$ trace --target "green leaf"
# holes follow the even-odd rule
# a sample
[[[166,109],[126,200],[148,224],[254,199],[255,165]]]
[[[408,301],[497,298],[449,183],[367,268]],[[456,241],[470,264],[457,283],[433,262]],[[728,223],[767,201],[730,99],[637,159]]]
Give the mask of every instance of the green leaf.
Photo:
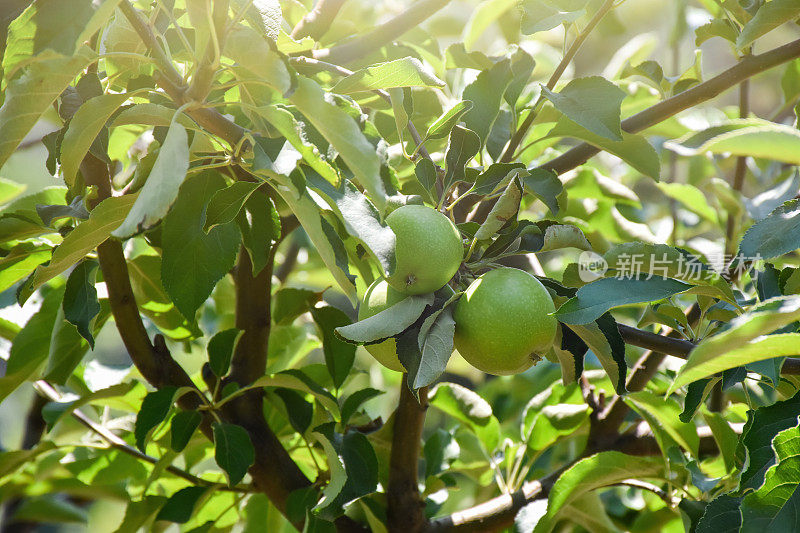
[[[787,333],[760,337],[729,350],[724,357],[707,358],[702,350],[699,355],[695,355],[697,348],[690,353],[690,359],[678,375],[672,386],[671,391],[702,378],[710,376],[723,371],[742,366],[755,362],[774,358],[800,355],[800,333]]]
[[[494,235],[511,220],[515,218],[519,210],[522,197],[523,187],[520,181],[515,177],[507,186],[498,200],[494,205],[484,221],[476,232],[474,236],[475,241],[484,241],[489,239]]]
[[[120,94],[105,94],[91,98],[82,104],[70,121],[64,134],[61,144],[60,157],[62,171],[66,184],[73,186],[81,163],[95,140],[110,117],[130,96],[127,92]]]
[[[735,457],[739,436],[734,430],[726,419],[721,414],[704,410],[703,415],[712,433],[712,435],[720,451],[727,471],[732,471],[736,466],[737,462]]]
[[[697,381],[690,384],[687,389],[685,398],[683,411],[679,414],[679,419],[683,422],[687,423],[691,421],[696,411],[713,389],[713,388],[720,380],[708,378],[703,380]]]
[[[334,332],[336,328],[351,324],[351,320],[343,311],[331,306],[311,307],[311,314],[322,334],[323,350],[326,366],[336,388],[341,387],[350,372],[355,358],[356,346],[341,340]]]
[[[198,503],[211,489],[207,487],[192,486],[184,488],[174,493],[166,502],[156,516],[156,521],[163,520],[178,523],[185,523],[190,520]]]
[[[164,218],[178,195],[178,191],[186,176],[189,165],[189,155],[188,136],[185,128],[176,121],[170,126],[152,169],[133,206],[122,224],[112,232],[113,237],[126,238],[155,225]]]
[[[198,326],[194,320],[188,321],[175,306],[166,293],[161,282],[161,258],[154,255],[140,255],[127,262],[133,292],[140,310],[165,336],[178,341],[199,337],[203,335]]]
[[[333,184],[339,184],[339,176],[328,161],[322,158],[317,147],[308,140],[308,135],[305,129],[305,125],[297,121],[291,111],[282,106],[263,106],[256,109],[257,114],[267,120],[288,142],[302,157],[304,161],[320,175]],[[292,169],[288,168],[276,167],[264,151],[258,142],[254,147],[254,151],[258,156],[259,150],[265,155],[254,159],[254,171],[263,170],[270,170],[288,175]],[[280,159],[283,154],[284,147],[276,159]],[[262,164],[269,161],[269,165]]]
[[[511,61],[507,57],[486,70],[481,72],[475,80],[463,90],[463,99],[473,101],[473,107],[463,117],[466,128],[476,133],[480,141],[480,147],[484,145],[499,112],[505,90],[512,78]]]
[[[243,331],[236,328],[229,329],[217,332],[209,341],[207,346],[207,350],[210,368],[217,377],[224,377],[228,372],[236,344],[243,333]]]
[[[586,142],[619,157],[634,169],[658,181],[660,172],[660,161],[656,152],[644,136],[622,131],[622,141],[614,141],[595,134],[566,117],[562,116],[551,130],[547,133],[546,138],[561,137],[572,137]]]
[[[79,39],[83,33],[84,28],[92,17],[94,10],[90,2],[83,0],[39,0],[30,4],[8,27],[2,66],[9,79],[17,66],[23,65],[38,55],[47,50],[68,56],[73,55],[85,39]]]
[[[758,38],[783,24],[800,18],[800,7],[795,0],[772,0],[761,5],[755,15],[747,22],[736,40],[736,46],[741,50],[746,48],[752,44]]]
[[[99,264],[92,260],[84,260],[71,272],[66,284],[66,288],[63,303],[64,318],[76,327],[81,336],[88,341],[89,345],[94,349],[94,340],[91,330],[92,320],[99,314],[101,309],[95,286],[96,270]]]
[[[752,225],[745,233],[739,246],[739,252],[742,257],[752,260],[756,258],[769,259],[781,256],[800,248],[800,200],[794,199],[786,202],[774,210],[765,218]]]
[[[741,499],[725,494],[723,494],[711,501],[706,507],[704,513],[696,527],[695,533],[717,533],[720,531],[740,531],[742,521],[740,509]]]
[[[238,10],[243,6],[249,5],[249,9],[246,11],[245,18],[253,27],[259,29],[265,36],[274,41],[279,37],[282,14],[281,6],[278,0],[234,0]]]
[[[234,220],[250,197],[262,184],[258,182],[251,182],[237,181],[231,185],[215,192],[209,201],[206,211],[206,219],[202,229],[207,233],[216,226],[225,224]]]
[[[173,451],[178,453],[182,452],[199,426],[202,420],[202,414],[197,411],[187,411],[181,410],[174,415],[171,421],[170,432],[170,447]]]
[[[59,309],[51,335],[47,365],[43,374],[44,379],[61,385],[65,384],[75,369],[88,351],[89,345],[79,333],[75,326],[65,320],[63,309]],[[97,321],[96,329],[100,328],[110,314],[107,308],[105,313],[101,315]]]
[[[427,130],[424,140],[439,139],[448,136],[452,130],[461,119],[463,115],[472,109],[473,103],[468,100],[462,100],[453,106],[433,122]]]
[[[349,325],[336,328],[335,332],[344,339],[357,344],[366,344],[378,342],[398,334],[413,324],[421,315],[427,306],[432,305],[433,301],[433,294],[409,296],[387,309],[368,318]]]
[[[82,196],[76,196],[69,205],[36,205],[36,212],[44,224],[52,227],[55,220],[66,218],[75,218],[81,220],[85,220],[89,218],[89,213],[84,206],[84,202]]]
[[[687,422],[682,422],[679,418],[681,410],[677,403],[672,399],[664,399],[649,391],[642,391],[628,394],[624,400],[646,421],[653,431],[664,455],[675,442],[685,450],[691,453],[694,457],[698,457],[699,449],[699,439],[695,425]]]
[[[132,500],[128,502],[122,522],[113,533],[135,533],[139,532],[164,504],[168,499],[164,496],[147,495],[137,502]]]
[[[546,228],[543,240],[543,246],[537,251],[548,251],[566,248],[575,248],[581,250],[592,250],[591,246],[582,231],[575,226],[559,224],[554,224]]]
[[[703,218],[715,224],[719,222],[716,210],[710,206],[707,199],[701,190],[693,185],[680,183],[668,183],[662,182],[655,185],[667,196],[680,202],[685,208]]]
[[[358,301],[354,283],[354,277],[349,272],[346,251],[340,237],[336,233],[327,221],[322,218],[319,208],[315,201],[305,192],[298,193],[291,179],[268,168],[257,167],[252,170],[258,175],[273,178],[279,185],[276,190],[296,216],[326,266],[343,291],[354,304]]]
[[[304,436],[311,423],[313,416],[313,404],[306,401],[300,393],[290,389],[281,389],[279,388],[274,391],[284,404],[286,409],[287,416],[291,425],[294,430]]]
[[[47,495],[35,496],[29,499],[23,500],[13,515],[15,520],[23,523],[30,522],[77,523],[87,524],[89,519],[87,510],[69,501],[59,498],[55,495]]]
[[[577,290],[576,296],[567,301],[557,310],[555,315],[559,321],[569,324],[586,324],[596,319],[609,310],[618,306],[657,301],[687,290],[692,286],[672,279],[654,277],[650,279],[638,278],[623,279],[611,278],[603,278],[585,285]]]
[[[777,463],[766,472],[764,485],[754,492],[747,494],[741,502],[742,533],[759,533],[767,531],[794,531],[800,528],[800,516],[797,511],[800,506],[800,481],[797,476],[797,472],[800,467],[800,428],[792,427],[777,434],[771,443]]]
[[[0,177],[0,204],[6,204],[14,199],[24,192],[28,187],[24,184],[18,183],[14,181]]]
[[[594,134],[615,141],[622,141],[622,133],[620,125],[621,104],[627,94],[611,82],[599,76],[573,79],[562,89],[556,94],[546,87],[542,87],[542,94],[552,103],[554,107],[573,121]]]
[[[241,481],[249,468],[255,462],[255,453],[253,445],[246,430],[240,426],[226,423],[218,423],[213,425],[213,431],[215,447],[215,461],[226,473],[231,486],[235,485]]]
[[[409,117],[413,110],[413,98],[410,88],[391,88],[388,90],[396,129],[404,155],[407,155],[406,146],[404,142],[404,133],[407,128],[409,121]]]
[[[344,161],[355,176],[360,185],[364,187],[379,210],[382,210],[386,201],[386,192],[380,174],[380,160],[376,151],[361,131],[357,124],[345,110],[330,102],[325,93],[315,81],[300,77],[298,81],[298,87],[289,99],[305,117],[339,153]]]
[[[84,48],[72,56],[49,56],[45,59],[38,60],[26,67],[23,73],[9,82],[5,90],[5,99],[0,111],[0,166],[2,167],[23,139],[56,99],[80,72],[95,59],[91,52]]]
[[[161,278],[164,289],[184,316],[191,320],[200,306],[207,300],[217,282],[233,268],[239,247],[240,235],[237,226],[233,223],[222,224],[212,229],[206,234],[203,230],[207,204],[216,192],[224,188],[225,183],[221,175],[213,171],[207,171],[194,176],[181,185],[177,201],[164,219],[162,231],[162,253]],[[185,258],[193,258],[188,263]]]
[[[0,260],[0,292],[4,291],[22,279],[26,277],[40,265],[51,259],[51,248],[48,246],[38,246],[29,242],[25,242],[13,247],[7,255]]]
[[[141,407],[137,415],[134,427],[134,434],[136,447],[145,453],[147,441],[151,433],[167,416],[175,400],[178,388],[172,386],[168,386],[156,391],[148,393],[142,402]]]
[[[616,322],[610,314],[607,313],[595,321],[587,324],[570,324],[569,328],[591,349],[602,365],[618,394],[623,394],[625,389],[627,370],[627,364],[625,358],[625,345],[618,330]]]
[[[740,490],[752,489],[757,491],[764,483],[766,474],[769,468],[775,464],[776,459],[772,446],[773,439],[781,432],[790,428],[796,428],[798,424],[798,414],[800,406],[800,393],[786,400],[777,402],[771,405],[748,411],[748,419],[743,430],[739,445],[747,451],[747,466],[743,470],[740,477]]]
[[[351,417],[356,413],[360,406],[371,399],[385,393],[384,392],[373,388],[364,388],[356,391],[346,398],[341,409],[341,417],[342,425],[346,427]]]
[[[275,387],[296,390],[304,393],[313,395],[326,410],[336,419],[340,418],[339,406],[334,396],[303,372],[297,369],[290,369],[271,375],[263,376],[254,382],[249,388]]]
[[[466,181],[465,167],[480,150],[481,146],[481,140],[476,133],[470,130],[456,125],[451,131],[445,157],[445,162],[446,170],[444,179],[443,190],[448,191],[452,184],[458,181]]]
[[[568,438],[589,420],[590,409],[584,402],[575,383],[566,387],[557,383],[536,396],[527,404],[523,416],[523,422],[521,430],[522,437],[530,451],[541,452],[564,438]]]
[[[268,264],[272,246],[282,237],[282,223],[274,201],[263,192],[257,191],[247,201],[244,207],[245,211],[240,213],[237,221],[242,237],[242,244],[248,252],[252,265],[253,276],[257,276]]]
[[[331,91],[341,94],[349,94],[359,92],[401,87],[442,87],[446,84],[430,72],[426,68],[418,59],[411,57],[407,57],[400,59],[376,64],[360,69],[345,77],[335,84]]]
[[[476,42],[489,26],[495,22],[508,11],[517,4],[517,0],[483,0],[471,13],[463,32],[463,43],[465,48],[469,50],[473,49]]]
[[[546,0],[525,0],[520,3],[520,7],[522,12],[521,30],[523,34],[530,35],[535,33],[552,29],[562,24],[569,24],[575,21],[584,14],[584,10],[580,8],[572,10],[570,9],[558,9],[553,3]],[[587,2],[580,2],[584,4]]]
[[[378,482],[378,459],[372,446],[364,434],[356,431],[350,431],[343,436],[340,449],[340,454],[344,463],[347,481],[342,491],[342,499],[345,504],[377,490]]]
[[[259,32],[252,28],[239,24],[226,34],[224,54],[231,58],[239,64],[257,76],[260,82],[265,83],[281,94],[287,93],[292,88],[292,76],[289,72],[282,58]]]
[[[46,421],[48,431],[52,430],[59,422],[77,409],[85,405],[99,404],[105,405],[108,400],[121,398],[132,391],[137,386],[130,382],[113,385],[84,395],[74,400],[59,402],[49,402],[42,410],[42,418]]]
[[[563,186],[556,173],[545,169],[536,168],[521,176],[526,192],[531,193],[544,203],[554,215],[558,214],[559,208],[558,197],[563,193]]]
[[[25,381],[32,378],[39,368],[46,360],[49,354],[50,341],[55,322],[61,307],[64,290],[63,286],[50,292],[45,297],[41,307],[15,336],[9,352],[4,376],[0,378],[0,402],[4,399]]]
[[[412,390],[430,385],[442,375],[453,352],[453,341],[455,329],[455,321],[453,317],[453,306],[462,294],[457,293],[447,300],[440,309],[428,316],[422,324],[418,338],[419,347],[421,356],[419,366],[413,376],[409,372],[409,378]]]
[[[562,509],[583,495],[602,487],[613,485],[629,478],[638,479],[663,478],[664,460],[660,457],[638,457],[626,455],[615,451],[606,451],[581,460],[562,474],[554,484],[549,495],[546,514],[538,523],[534,531],[538,533],[550,531],[555,524],[557,516]]]
[[[414,175],[417,180],[423,188],[426,193],[427,198],[430,203],[436,205],[439,200],[439,195],[437,194],[436,185],[439,173],[436,164],[426,158],[421,158],[415,166]]]
[[[489,403],[475,392],[457,384],[444,382],[436,385],[429,393],[429,401],[430,405],[466,424],[473,424],[479,426],[487,425],[492,417],[492,409]]]
[[[770,299],[759,304],[746,313],[732,320],[726,330],[705,339],[690,352],[688,360],[676,377],[670,388],[672,392],[679,387],[714,374],[718,372],[757,361],[784,356],[795,355],[799,352],[796,342],[800,338],[800,334],[791,333],[763,336],[800,319],[800,297],[790,296]]]
[[[527,173],[523,163],[494,163],[483,170],[475,179],[472,189],[472,193],[485,196],[499,192],[499,190],[505,187],[517,176],[523,176]]]
[[[698,47],[706,41],[714,37],[720,37],[730,42],[735,44],[738,37],[738,30],[729,20],[723,19],[712,19],[711,21],[695,29],[695,46]]]
[[[494,62],[485,53],[478,51],[473,51],[467,52],[464,43],[458,42],[447,47],[445,51],[445,65],[447,69],[462,68],[469,68],[477,70],[485,70],[491,68]]]
[[[307,179],[309,186],[322,195],[330,206],[343,222],[346,230],[350,235],[358,239],[380,264],[385,276],[389,276],[394,272],[395,264],[395,236],[391,228],[382,223],[380,214],[372,203],[353,183],[343,178],[338,187],[333,185],[314,172],[307,172]]]
[[[331,424],[326,424],[316,428],[312,434],[322,447],[327,457],[330,479],[328,483],[322,491],[322,497],[314,508],[316,510],[323,509],[331,505],[339,495],[347,482],[347,478],[344,465],[334,444],[335,435]]]
[[[691,156],[703,154],[707,152],[732,156],[747,156],[772,160],[793,164],[800,164],[800,132],[793,127],[758,119],[737,119],[721,125],[714,126],[702,131],[688,134],[681,138],[665,143],[666,147],[683,156]]]
[[[67,269],[101,244],[109,237],[113,228],[117,227],[132,207],[137,199],[135,195],[112,197],[104,200],[93,209],[88,220],[81,223],[65,237],[61,244],[56,248],[49,265],[38,267],[33,276],[20,292],[20,301],[27,299],[34,291],[53,278]]]
[[[272,320],[277,324],[289,324],[297,317],[304,313],[308,312],[316,303],[320,301],[322,293],[308,289],[302,289],[290,287],[286,287],[277,291],[273,296]]]

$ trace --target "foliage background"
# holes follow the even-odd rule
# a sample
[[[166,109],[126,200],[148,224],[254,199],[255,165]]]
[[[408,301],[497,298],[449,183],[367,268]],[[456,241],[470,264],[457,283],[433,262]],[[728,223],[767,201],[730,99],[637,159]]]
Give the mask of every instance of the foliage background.
[[[700,69],[706,77],[734,63],[729,44],[718,37],[695,46],[694,30],[709,19],[702,2],[659,2],[652,0],[627,0],[614,9],[598,26],[562,79],[617,74],[609,62],[624,66],[638,43],[638,59],[655,59],[673,76],[690,68],[697,48],[702,51]],[[699,226],[693,212],[669,199],[652,181],[604,154],[591,163],[628,188],[622,195],[635,194],[639,202],[618,202],[621,213],[648,228],[591,222],[588,227],[614,243],[648,237],[655,241],[686,245],[693,250],[711,255],[724,246],[725,224]],[[738,115],[737,95],[732,90],[647,134],[652,144],[659,149],[663,181],[695,184],[707,193],[706,205],[694,206],[694,211],[720,213],[714,191],[708,184],[712,177],[727,178],[734,170],[735,158],[677,158],[660,146],[663,141],[703,127],[704,120],[714,121]],[[454,356],[446,378],[474,389],[486,400],[503,429],[503,436],[518,439],[520,420],[529,400],[561,379],[559,365],[545,361],[524,374],[508,378],[490,379]],[[691,513],[665,505],[659,492],[618,486],[602,493],[602,504],[616,527],[639,531],[681,531]],[[498,494],[487,457],[468,456],[461,441],[462,454],[475,460],[456,465],[454,480],[434,473],[429,495],[437,494],[436,488],[458,481],[458,490],[449,490],[446,501],[430,500],[438,516],[457,511]],[[350,392],[369,386],[386,393],[368,403],[360,420],[388,419],[397,405],[402,377],[380,367],[359,347],[355,366],[363,371],[349,386]],[[298,262],[282,286],[318,290],[337,285],[299,229],[277,251],[278,265],[296,250]],[[82,361],[83,379],[120,380],[131,364],[114,328],[106,326],[97,337],[97,348]],[[47,149],[35,143],[14,153],[0,171],[0,177],[26,185],[26,195],[59,182],[45,168]],[[795,387],[794,378],[787,378],[780,393],[763,381],[745,380],[728,390],[727,422],[740,425],[747,420],[746,408],[769,404],[790,396]],[[726,463],[733,460],[719,455],[691,467],[692,453],[675,460],[697,477],[690,500],[705,502],[731,488],[738,473]],[[798,68],[796,62],[761,75],[750,84],[750,112],[757,117],[770,117],[784,104],[786,72]],[[420,26],[430,35],[435,35],[442,48],[461,39],[479,2],[452,2]],[[382,21],[407,7],[403,2],[348,1],[327,38]],[[0,404],[0,446],[7,450],[18,449],[25,422],[21,414],[27,410],[34,396],[30,387],[21,387]],[[527,38],[520,44],[538,60],[531,82],[544,82],[561,57],[565,38],[562,26]],[[58,526],[63,530],[114,531],[128,503],[119,493],[111,492],[85,508],[84,524]],[[322,348],[312,320],[305,314],[291,324],[278,327],[305,356],[304,364],[325,363]],[[550,472],[563,458],[575,455],[586,437],[587,424],[568,429],[571,439],[546,451],[531,468],[528,480]],[[278,513],[259,496],[240,513],[226,513],[218,526],[239,521],[252,530],[265,522],[264,509],[272,527],[286,527]],[[217,289],[218,298],[203,309],[200,324],[216,331],[230,327],[232,304],[225,279]],[[475,48],[489,54],[504,53],[517,36],[507,31],[514,17],[489,27],[475,43]],[[193,376],[205,360],[205,341],[188,344],[170,343],[171,354]],[[696,448],[691,431],[674,420],[681,406],[676,402],[674,409],[653,423],[684,448]],[[430,408],[424,434],[432,454],[438,438],[445,439],[458,424],[452,418]],[[36,296],[19,309],[16,305],[14,287],[1,294],[2,317],[22,325],[40,303]],[[768,170],[771,161],[758,160],[762,173],[751,172],[742,191],[747,199],[773,186],[782,175]],[[756,52],[766,51],[798,36],[797,27],[789,23],[758,40]],[[539,254],[546,272],[557,279],[575,256],[571,251]],[[642,404],[664,393],[680,363],[669,358],[652,386],[652,397],[640,396]],[[596,359],[588,357],[585,365],[594,385],[610,398],[614,392]],[[67,443],[85,438],[84,430],[73,421],[63,420],[51,438]],[[654,104],[660,97],[638,84],[639,91],[625,101],[632,111]],[[54,116],[46,116],[25,139],[35,140],[58,123]],[[393,126],[388,111],[374,119],[379,131],[391,140]],[[120,457],[120,465],[109,468],[142,477],[142,466]],[[641,306],[616,313],[620,322],[636,323],[645,308]],[[447,77],[454,91],[467,84],[474,71]],[[517,444],[512,440],[497,447],[495,458],[512,457]],[[544,204],[533,202],[527,215],[534,219],[548,215]],[[271,422],[292,433],[280,408]],[[673,299],[678,308],[686,309],[695,297],[680,296]],[[780,258],[778,269],[796,266],[796,256]],[[297,5],[283,7],[288,18],[304,11]],[[641,350],[628,346],[627,361],[634,362]],[[133,420],[131,414],[118,420],[122,428],[130,429]],[[586,234],[591,243],[602,249],[604,238]],[[325,294],[330,302],[342,302],[334,289]],[[576,397],[560,403],[584,404],[579,393]],[[45,480],[39,489],[35,484],[31,491],[50,492]],[[163,480],[165,493],[180,485]],[[521,157],[526,164],[539,154],[534,151]],[[224,507],[221,503],[207,510],[206,518]],[[588,495],[583,503],[588,508],[598,503]],[[65,474],[58,471],[50,480],[56,483]],[[786,123],[794,123],[790,112],[782,117]],[[586,526],[599,531],[608,524]],[[40,474],[29,470],[24,475],[35,477]],[[706,479],[724,478],[714,485]],[[41,515],[52,509],[42,506]],[[424,132],[423,120],[416,126]],[[202,525],[199,517],[191,524]]]

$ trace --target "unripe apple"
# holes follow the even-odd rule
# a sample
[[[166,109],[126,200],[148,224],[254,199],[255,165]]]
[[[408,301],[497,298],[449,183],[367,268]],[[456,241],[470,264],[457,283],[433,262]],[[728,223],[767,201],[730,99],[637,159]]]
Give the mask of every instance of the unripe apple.
[[[441,213],[429,207],[421,205],[406,205],[393,211],[385,220],[396,236],[396,246],[395,250],[396,266],[394,273],[386,280],[396,290],[408,295],[423,294],[433,292],[441,288],[455,275],[462,261],[463,247],[459,231],[449,219]]]
[[[536,354],[544,351],[553,343],[556,333],[557,321],[550,313],[555,311],[554,303],[545,287],[532,275],[519,269],[503,267],[487,272],[471,283],[456,305],[454,316],[456,324],[454,342],[456,348],[465,360],[483,372],[498,375],[516,374],[529,368],[538,358]]]

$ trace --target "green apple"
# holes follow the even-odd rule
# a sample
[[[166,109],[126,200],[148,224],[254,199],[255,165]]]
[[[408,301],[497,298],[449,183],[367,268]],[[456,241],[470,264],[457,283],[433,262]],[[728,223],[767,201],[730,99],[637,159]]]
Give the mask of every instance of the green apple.
[[[456,349],[471,365],[486,373],[498,375],[516,374],[529,368],[538,358],[536,354],[544,351],[554,342],[558,322],[550,313],[555,312],[554,304],[547,290],[533,275],[518,269],[503,267],[486,273],[471,283],[456,305],[454,316],[456,324],[454,341]]]
[[[395,258],[397,263],[394,272],[386,281],[396,290],[408,295],[423,294],[433,292],[444,286],[456,273],[462,261],[463,255],[463,245],[459,232],[453,223],[443,214],[429,207],[421,205],[405,205],[393,211],[385,220],[396,236]]]

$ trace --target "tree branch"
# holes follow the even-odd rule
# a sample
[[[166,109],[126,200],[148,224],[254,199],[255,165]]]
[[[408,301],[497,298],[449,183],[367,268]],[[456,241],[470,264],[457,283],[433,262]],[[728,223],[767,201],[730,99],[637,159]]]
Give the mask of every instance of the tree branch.
[[[381,47],[402,35],[428,18],[448,4],[450,0],[419,0],[402,13],[368,32],[342,44],[326,49],[316,50],[312,53],[312,57],[338,64],[348,63],[372,53]]]
[[[683,359],[687,359],[690,351],[697,345],[693,342],[661,335],[641,330],[621,324],[618,327],[623,338],[626,343]],[[794,375],[800,375],[800,358],[794,358],[790,357],[785,360],[781,370],[781,374]]]
[[[589,35],[597,25],[613,7],[615,0],[606,0],[603,5],[599,7],[595,15],[580,32],[559,63],[551,75],[545,86],[552,91],[565,70]],[[536,103],[526,118],[510,140],[508,145],[500,158],[500,162],[509,162],[513,160],[516,151],[536,117],[538,113],[537,110],[544,97],[540,95]]]
[[[184,83],[183,78],[161,48],[158,40],[151,26],[127,0],[122,0],[119,5],[120,9],[156,60],[160,68],[156,69],[157,82],[178,105],[182,105],[192,101],[192,97],[188,95],[188,89]],[[202,107],[187,108],[186,113],[190,116],[203,128],[222,139],[232,146],[236,146],[246,133],[245,129],[226,118],[216,110]]]
[[[779,65],[800,57],[800,38],[787,44],[761,54],[747,56],[734,66],[720,74],[673,97],[664,100],[622,121],[622,129],[630,133],[636,133],[656,124],[684,110],[709,100],[749,78]],[[560,156],[538,167],[551,170],[560,175],[584,163],[602,150],[587,143],[581,143]]]
[[[84,426],[96,434],[113,448],[142,461],[155,465],[159,464],[159,459],[143,453],[130,445],[111,431],[93,421],[78,408],[71,412],[72,417]],[[213,487],[218,490],[246,493],[253,492],[250,488],[241,486],[231,487],[215,482],[201,478],[170,464],[165,470],[195,485]],[[64,402],[63,398],[51,384],[43,379],[34,383],[34,387],[43,401]]]
[[[33,448],[39,443],[46,428],[46,424],[42,416],[42,410],[48,400],[38,395],[34,395],[25,418],[25,425],[20,450],[29,450]],[[0,530],[4,533],[22,533],[35,532],[39,526],[37,522],[26,521],[20,522],[13,517],[24,501],[24,496],[20,495],[6,500],[0,511]]]
[[[343,76],[348,76],[354,73],[353,71],[328,62],[318,60],[300,56],[301,57],[290,58],[290,63],[300,70],[306,69],[315,73],[323,71]],[[418,153],[423,157],[432,161],[433,160],[428,151],[422,143],[422,137],[410,119],[408,119],[406,126],[418,149]],[[387,91],[380,89],[372,91],[379,96],[386,102],[391,104],[391,96]]]
[[[251,259],[246,249],[242,245],[233,276],[235,285],[236,299],[236,327],[243,331],[234,351],[231,363],[230,379],[244,387],[265,373],[271,321],[271,283],[274,261],[274,247],[270,252],[270,260],[260,273],[253,275]]]
[[[514,524],[514,519],[519,510],[532,501],[547,498],[555,482],[561,474],[582,459],[606,450],[613,450],[632,455],[661,455],[661,450],[647,423],[643,422],[636,426],[635,430],[620,436],[603,448],[591,448],[554,472],[538,480],[526,482],[521,489],[509,495],[503,495],[468,509],[456,512],[450,515],[432,520],[425,531],[427,533],[487,533],[499,531]],[[717,444],[709,427],[698,427],[697,431],[700,438],[700,450],[702,455],[717,453]],[[741,433],[744,424],[731,424],[735,432]]]
[[[420,496],[418,482],[418,470],[422,433],[427,405],[427,386],[419,390],[420,405],[409,388],[406,374],[404,374],[401,385],[400,398],[394,421],[387,492],[387,515],[389,531],[393,532],[416,533],[422,530],[426,521],[424,513],[425,505]]]
[[[346,0],[318,0],[314,7],[294,28],[291,33],[291,37],[298,40],[307,36],[312,38],[318,40],[327,32]]]

